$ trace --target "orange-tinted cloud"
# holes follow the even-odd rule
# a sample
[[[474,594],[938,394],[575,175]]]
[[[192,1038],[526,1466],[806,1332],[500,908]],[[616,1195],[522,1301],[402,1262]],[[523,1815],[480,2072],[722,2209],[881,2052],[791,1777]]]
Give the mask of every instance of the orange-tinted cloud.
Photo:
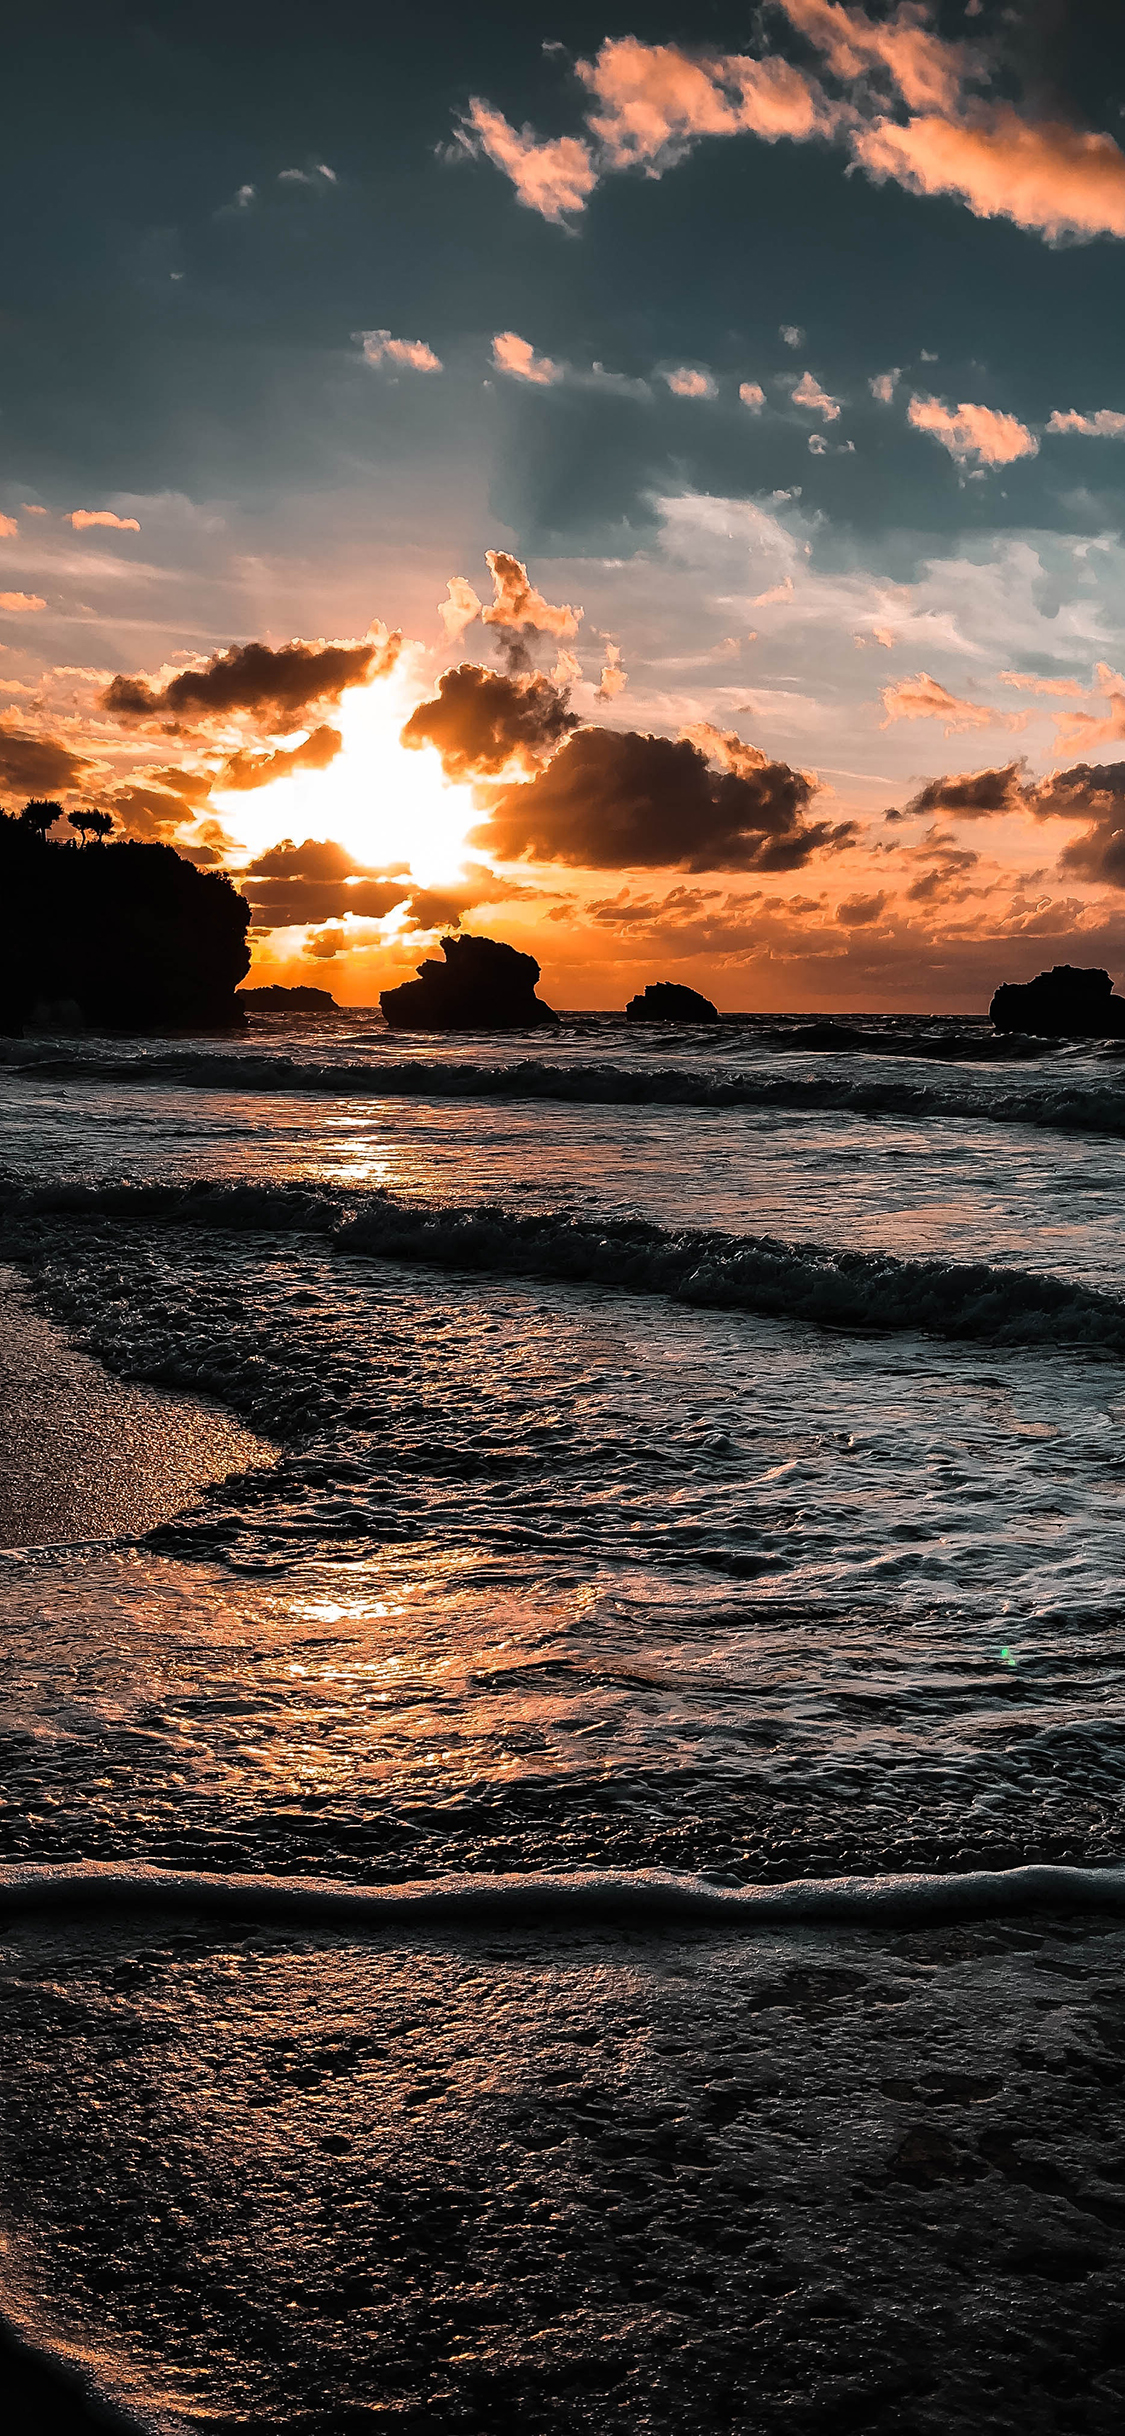
[[[537,356],[531,344],[513,331],[495,334],[492,341],[492,355],[496,367],[509,376],[536,386],[555,385],[564,378],[564,368],[548,357]]]
[[[924,671],[880,689],[886,715],[881,725],[885,728],[902,719],[939,718],[944,719],[946,735],[974,728],[999,727],[1018,730],[1026,724],[1028,713],[1003,712],[957,697]]]
[[[441,360],[430,346],[424,342],[393,337],[388,329],[356,333],[366,361],[371,364],[389,363],[399,368],[429,373],[440,372],[443,368]]]
[[[1125,414],[1111,409],[1104,408],[1088,414],[1073,410],[1054,410],[1046,427],[1050,433],[1119,438],[1125,437]]]
[[[758,382],[744,381],[739,388],[739,401],[752,412],[757,413],[763,409],[766,403],[764,390]]]
[[[467,662],[444,672],[439,681],[437,696],[417,706],[401,732],[401,743],[412,750],[432,744],[439,752],[446,775],[457,781],[470,777],[497,776],[515,764],[531,770],[552,750],[576,723],[565,698],[547,676],[538,673],[504,674]]]
[[[887,905],[888,900],[887,891],[880,891],[867,895],[857,894],[838,903],[835,910],[835,921],[847,928],[866,927],[877,921]]]
[[[680,397],[696,399],[713,399],[717,394],[717,386],[712,377],[701,369],[682,366],[674,370],[666,371],[662,376],[673,394]]]
[[[448,642],[455,647],[469,625],[481,615],[483,604],[467,579],[456,576],[449,579],[447,587],[447,598],[438,604],[438,613],[444,626]]]
[[[56,739],[33,736],[8,727],[0,719],[0,787],[21,798],[48,798],[79,786],[88,763]]]
[[[105,527],[122,531],[140,531],[140,523],[134,518],[120,518],[114,512],[107,510],[92,511],[80,509],[66,515],[63,520],[69,522],[75,531],[80,531],[93,527]]]
[[[241,751],[228,758],[212,783],[216,790],[250,791],[269,784],[300,769],[324,769],[338,756],[343,740],[340,731],[322,724],[312,732],[304,742],[291,749],[257,754]]]
[[[601,700],[612,700],[621,694],[628,684],[627,673],[621,665],[622,654],[617,644],[609,643],[606,650],[606,663],[601,670],[601,679],[595,698]]]
[[[578,61],[576,70],[590,97],[589,123],[604,169],[617,170],[637,165],[656,175],[682,158],[695,140],[703,136],[752,132],[771,142],[781,137],[808,137],[828,121],[830,113],[817,85],[799,70],[779,59],[761,61],[742,55],[693,58],[676,46],[647,44],[628,36],[604,41],[594,61]]]
[[[401,647],[401,636],[392,634],[384,640],[353,643],[294,642],[275,648],[255,641],[218,653],[200,669],[182,671],[159,689],[141,677],[115,676],[101,698],[103,707],[122,718],[146,718],[167,713],[205,718],[250,711],[279,731],[298,722],[301,713],[314,703],[338,700],[345,689],[391,672]]]
[[[790,394],[794,403],[806,410],[821,413],[826,421],[834,421],[840,418],[840,404],[825,391],[810,372],[806,370]]]
[[[835,0],[779,0],[791,22],[824,56],[830,73],[842,81],[853,82],[874,71],[883,70],[897,86],[908,108],[952,110],[958,103],[966,62],[963,46],[947,43],[926,28],[925,9],[907,4],[899,6],[890,20],[875,24],[860,8],[849,9]]]
[[[18,524],[15,518],[5,514],[0,514],[0,538],[8,538],[15,537],[18,533]]]
[[[1008,671],[999,672],[999,681],[1011,686],[1038,696],[1084,698],[1084,690],[1076,680],[1040,678],[1033,675]]]
[[[816,784],[807,775],[754,754],[751,767],[716,769],[699,743],[592,726],[573,731],[531,783],[506,786],[497,798],[478,841],[502,859],[555,862],[593,869],[676,867],[692,870],[797,869],[818,849],[839,847],[853,838],[854,824],[807,823],[806,815]],[[749,756],[754,752],[734,737],[729,744]]]
[[[953,410],[937,399],[912,396],[908,408],[908,420],[913,427],[934,436],[961,465],[975,457],[981,465],[1000,465],[1037,454],[1039,443],[1033,434],[1013,415],[963,401]]]
[[[485,556],[493,578],[495,601],[481,612],[484,624],[516,630],[522,629],[568,638],[576,636],[583,613],[582,609],[568,604],[549,604],[530,582],[526,566],[511,554],[502,550],[488,550]]]
[[[915,194],[954,194],[978,217],[1003,216],[1054,241],[1067,237],[1125,236],[1125,156],[1109,135],[1079,130],[1060,122],[1028,122],[1007,103],[976,108],[968,118],[930,114],[901,125],[887,118],[853,132],[853,152],[876,180],[891,178]]]
[[[46,603],[43,597],[16,590],[11,591],[0,591],[0,609],[12,613],[38,613],[45,609]]]
[[[588,146],[580,139],[568,136],[541,142],[528,126],[520,132],[511,126],[503,114],[479,98],[472,99],[460,138],[467,149],[482,152],[511,179],[519,202],[557,224],[569,212],[581,210],[598,179]]]

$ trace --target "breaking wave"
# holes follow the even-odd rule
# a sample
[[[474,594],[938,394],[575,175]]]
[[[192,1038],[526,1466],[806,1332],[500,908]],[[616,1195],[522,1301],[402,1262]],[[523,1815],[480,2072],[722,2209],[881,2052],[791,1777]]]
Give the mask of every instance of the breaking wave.
[[[143,1864],[83,1862],[0,1866],[0,1907],[6,1915],[141,1909],[297,1925],[402,1930],[451,1927],[469,1930],[515,1924],[701,1925],[748,1931],[794,1925],[912,1925],[939,1919],[974,1919],[1047,1909],[1069,1912],[1125,1908],[1125,1867],[1090,1869],[1064,1864],[1027,1864],[1009,1870],[795,1880],[774,1884],[730,1886],[699,1877],[652,1870],[459,1876],[371,1886],[320,1878],[176,1871]]]
[[[380,1191],[361,1195],[343,1188],[197,1181],[190,1185],[62,1183],[0,1192],[0,1239],[10,1258],[34,1257],[47,1219],[327,1236],[340,1254],[664,1296],[688,1305],[744,1312],[850,1330],[921,1332],[1014,1345],[1060,1345],[1125,1356],[1125,1302],[1105,1292],[1044,1273],[979,1264],[900,1260],[892,1255],[695,1228],[673,1229],[642,1220],[577,1218],[564,1211],[516,1213],[498,1204],[461,1206],[411,1204]]]
[[[233,1092],[466,1100],[503,1100],[605,1106],[658,1106],[712,1109],[779,1109],[923,1119],[960,1118],[1125,1139],[1125,1088],[1118,1082],[1079,1081],[1055,1072],[1039,1081],[1003,1088],[963,1080],[958,1074],[857,1073],[853,1067],[805,1073],[788,1064],[767,1072],[624,1066],[608,1063],[550,1065],[533,1058],[496,1066],[434,1060],[303,1061],[286,1056],[200,1052],[106,1059],[16,1042],[0,1049],[0,1068],[41,1077]]]

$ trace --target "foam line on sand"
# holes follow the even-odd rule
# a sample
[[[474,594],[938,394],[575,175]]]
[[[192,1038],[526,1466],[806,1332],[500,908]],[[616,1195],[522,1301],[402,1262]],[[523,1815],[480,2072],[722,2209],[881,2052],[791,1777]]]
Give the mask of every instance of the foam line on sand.
[[[699,1925],[741,1931],[803,1925],[899,1926],[1050,1910],[1066,1912],[1125,1909],[1125,1867],[1094,1869],[1058,1864],[1032,1864],[1001,1871],[798,1880],[763,1886],[727,1887],[696,1877],[655,1871],[459,1876],[372,1887],[323,1878],[175,1871],[145,1865],[86,1862],[0,1867],[0,1915],[40,1916],[50,1912],[177,1911],[274,1923],[387,1930],[539,1924]]]

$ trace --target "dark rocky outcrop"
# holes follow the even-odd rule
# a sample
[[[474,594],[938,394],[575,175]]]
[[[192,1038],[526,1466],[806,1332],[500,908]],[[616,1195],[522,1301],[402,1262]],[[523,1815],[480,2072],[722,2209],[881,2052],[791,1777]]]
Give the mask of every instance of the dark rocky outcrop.
[[[67,1018],[97,1029],[152,1032],[244,1027],[246,1017],[235,993],[250,964],[246,938],[251,909],[223,874],[202,871],[165,845],[126,841],[88,846],[50,842],[33,824],[0,815],[0,1031],[18,1034],[41,1008],[65,1009]]]
[[[329,992],[307,985],[286,986],[274,984],[240,989],[237,994],[238,1004],[249,1012],[271,1013],[297,1012],[323,1013],[336,1011],[336,1003]]]
[[[534,996],[540,970],[537,960],[503,943],[470,934],[441,939],[445,964],[429,961],[418,967],[418,979],[381,992],[380,1002],[385,1019],[392,1027],[426,1030],[469,1029],[521,1029],[558,1022],[554,1012]]]
[[[1041,974],[1027,984],[1006,984],[997,989],[988,1012],[996,1030],[1053,1037],[1125,1037],[1125,1000],[1114,995],[1109,974],[1100,968],[1077,968],[1063,964]]]
[[[626,1010],[627,1020],[636,1023],[685,1023],[716,1022],[720,1020],[718,1011],[710,1000],[685,985],[669,982],[659,982],[648,985],[644,992],[629,1001]]]

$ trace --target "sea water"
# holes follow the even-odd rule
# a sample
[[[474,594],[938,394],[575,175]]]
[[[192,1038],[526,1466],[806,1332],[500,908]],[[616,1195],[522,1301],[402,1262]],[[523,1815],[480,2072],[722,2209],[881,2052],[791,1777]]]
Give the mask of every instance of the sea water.
[[[1120,1218],[1125,1072],[1114,1047],[1002,1044],[983,1025],[858,1019],[843,1038],[796,1020],[641,1033],[614,1019],[575,1018],[547,1038],[403,1038],[363,1011],[321,1019],[253,1018],[244,1039],[151,1044],[52,1037],[3,1046],[4,1248],[45,1315],[121,1377],[218,1401],[272,1451],[148,1537],[6,1555],[1,1857],[381,1884],[466,1874],[687,1871],[731,1888],[815,1876],[1113,1863],[1120,1858],[1125,1242]]]

